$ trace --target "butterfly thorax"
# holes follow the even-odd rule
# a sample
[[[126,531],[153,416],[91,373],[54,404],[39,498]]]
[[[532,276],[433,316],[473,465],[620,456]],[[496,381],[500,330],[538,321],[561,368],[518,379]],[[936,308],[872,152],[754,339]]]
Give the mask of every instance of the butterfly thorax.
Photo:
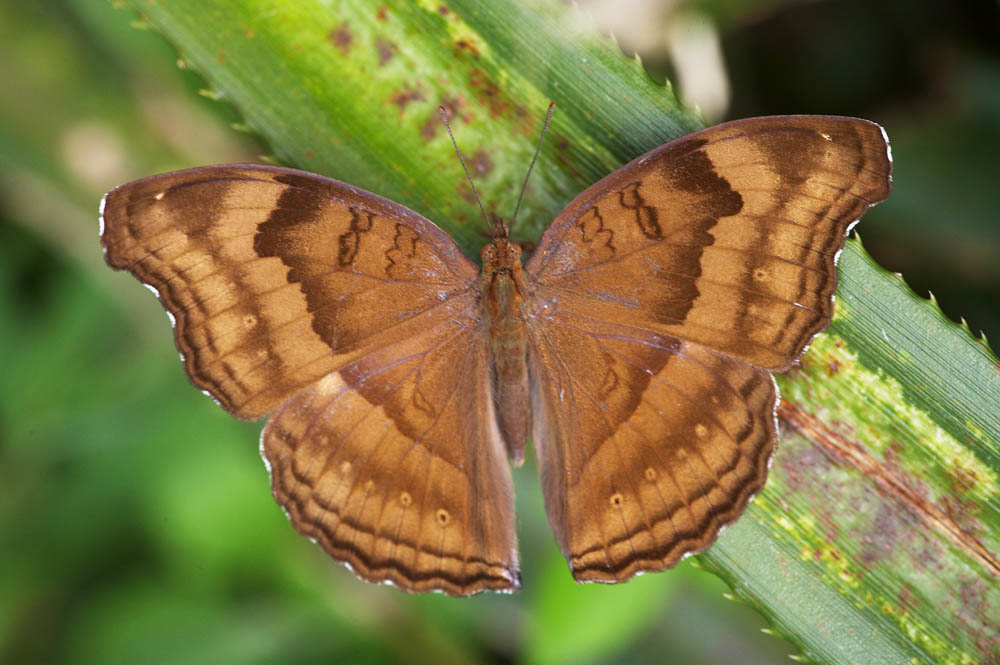
[[[493,370],[494,392],[497,408],[499,429],[506,443],[508,451],[515,465],[522,464],[524,445],[531,428],[530,398],[527,365],[527,331],[524,312],[527,293],[521,261],[521,249],[501,231],[482,251],[482,314],[487,326]]]

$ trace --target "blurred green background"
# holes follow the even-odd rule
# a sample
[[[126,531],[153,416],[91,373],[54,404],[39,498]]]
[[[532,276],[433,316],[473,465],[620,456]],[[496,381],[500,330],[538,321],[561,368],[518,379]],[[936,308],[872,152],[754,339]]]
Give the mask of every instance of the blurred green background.
[[[619,587],[575,586],[545,524],[536,472],[531,462],[515,473],[525,591],[516,597],[417,597],[360,582],[294,531],[272,499],[255,444],[260,425],[236,422],[186,383],[161,307],[133,279],[105,268],[97,240],[97,204],[104,191],[127,180],[171,169],[228,161],[256,161],[269,150],[229,126],[240,119],[231,108],[199,96],[202,80],[176,66],[177,56],[159,35],[136,27],[134,15],[102,0],[48,0],[32,3],[0,2],[0,325],[0,488],[0,663],[266,663],[354,662],[568,663],[613,662],[784,663],[794,647],[760,632],[765,623],[752,609],[725,599],[726,586],[688,561],[672,573],[646,576]],[[793,2],[774,0],[652,3],[630,0],[609,10],[599,2],[583,3],[604,31],[613,31],[626,51],[639,50],[654,77],[669,76],[710,121],[760,114],[806,112],[855,115],[881,122],[892,140],[896,171],[893,197],[867,215],[860,229],[870,253],[889,270],[900,271],[918,293],[933,290],[946,314],[1000,340],[1000,167],[1000,10],[995,2]]]

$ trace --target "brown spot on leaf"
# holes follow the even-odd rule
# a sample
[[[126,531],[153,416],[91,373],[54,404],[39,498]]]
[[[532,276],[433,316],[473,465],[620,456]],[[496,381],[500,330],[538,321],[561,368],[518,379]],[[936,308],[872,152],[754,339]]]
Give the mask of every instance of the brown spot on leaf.
[[[460,98],[456,97],[457,98],[443,98],[440,105],[444,108],[448,118],[452,120],[459,117],[466,122],[468,122],[468,118],[461,114],[461,112],[465,106],[464,102]]]
[[[782,455],[776,457],[776,463],[780,465],[790,490],[798,490],[810,487],[816,477],[826,474],[833,464],[830,459],[819,447],[797,447],[785,450]]]
[[[977,485],[978,479],[976,472],[959,465],[956,461],[951,467],[946,469],[946,473],[949,478],[952,492],[956,494],[964,494],[968,492]]]
[[[489,174],[494,169],[492,162],[487,154],[483,150],[479,150],[473,154],[470,160],[470,164],[471,170],[474,175],[484,176]]]
[[[911,587],[907,584],[906,583],[897,595],[900,607],[905,611],[908,611],[916,608],[920,603],[919,597],[913,595]]]
[[[469,123],[469,115],[462,112],[465,107],[465,104],[460,97],[448,98],[447,97],[442,99],[440,106],[444,108],[446,115],[451,123],[457,118]],[[421,130],[422,137],[428,141],[432,140],[436,135],[439,128],[442,127],[441,119],[436,109],[430,113]]]
[[[379,66],[385,66],[395,55],[398,50],[398,47],[390,41],[381,37],[376,40],[376,47],[378,55]]]
[[[464,54],[470,54],[474,59],[478,60],[481,55],[478,48],[470,41],[465,39],[459,39],[454,42],[455,54],[460,56]]]
[[[519,132],[526,136],[534,136],[538,130],[536,118],[540,117],[530,113],[522,106],[518,105],[513,108],[514,119]]]
[[[388,15],[388,9],[384,4],[378,7],[376,16],[377,20],[382,21],[386,20]]]
[[[499,86],[493,81],[489,79],[485,71],[477,68],[469,71],[469,83],[477,92],[477,100],[484,106],[488,108],[491,116],[495,118],[500,116],[510,107],[510,103],[506,100]]]
[[[421,130],[421,134],[426,141],[429,141],[433,139],[436,133],[438,125],[440,121],[435,122],[434,118],[430,117],[425,122]]]
[[[457,186],[458,194],[462,199],[471,204],[476,204],[476,197],[470,185],[466,180],[462,180]]]
[[[328,37],[337,49],[340,50],[342,55],[346,55],[349,51],[354,38],[346,22],[329,33]]]
[[[894,466],[898,466],[900,453],[904,450],[904,445],[897,440],[893,439],[890,443],[884,455],[886,462]]]
[[[906,510],[893,503],[884,503],[879,505],[874,518],[869,528],[861,534],[860,539],[861,548],[858,554],[859,562],[870,568],[878,562],[891,557],[895,548],[904,540],[914,533],[914,517]]]
[[[224,52],[220,49],[217,53],[217,54],[216,58],[218,63],[223,63],[225,58],[224,57]]]
[[[557,136],[554,142],[555,147],[557,151],[557,161],[565,167],[565,169],[574,179],[580,179],[580,173],[568,158],[566,154],[570,146],[568,139],[564,136]]]
[[[399,107],[401,114],[405,111],[407,105],[412,102],[417,101],[426,101],[425,97],[420,91],[415,88],[411,88],[407,83],[402,90],[395,91],[388,100]]]
[[[443,5],[442,5],[438,7],[438,13],[443,16],[447,16],[450,12],[449,8]]]

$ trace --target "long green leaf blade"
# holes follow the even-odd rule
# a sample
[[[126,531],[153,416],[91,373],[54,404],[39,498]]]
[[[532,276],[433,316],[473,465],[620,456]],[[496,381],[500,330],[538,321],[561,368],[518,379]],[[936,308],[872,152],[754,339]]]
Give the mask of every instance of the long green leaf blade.
[[[837,319],[803,360],[802,368],[782,377],[784,434],[767,489],[701,560],[770,617],[777,629],[800,645],[806,657],[822,662],[980,662],[997,658],[1000,603],[997,568],[1000,381],[995,356],[965,330],[947,322],[932,304],[915,298],[900,281],[874,266],[856,242],[844,253]],[[385,3],[343,2],[335,10],[320,2],[178,0],[136,6],[223,98],[238,108],[284,163],[341,178],[413,207],[448,228],[473,256],[483,231],[448,143],[434,117],[439,103],[452,111],[458,140],[469,156],[489,210],[509,215],[544,107],[551,98],[559,105],[519,233],[532,239],[574,194],[633,156],[697,127],[697,121],[604,38],[567,28],[580,18],[573,10],[544,3],[515,5],[505,2]]]

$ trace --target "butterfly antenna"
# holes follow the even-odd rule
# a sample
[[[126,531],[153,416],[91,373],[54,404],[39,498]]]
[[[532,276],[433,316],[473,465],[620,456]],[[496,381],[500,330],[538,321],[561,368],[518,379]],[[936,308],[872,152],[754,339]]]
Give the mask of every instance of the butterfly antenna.
[[[472,177],[457,143],[449,124],[447,112],[444,106],[439,106],[438,110],[444,125],[450,137],[457,155],[471,185],[476,201],[479,206],[484,219],[488,228],[492,230],[494,226],[491,222],[486,213]]]
[[[548,109],[546,117],[536,149],[524,179],[516,205],[510,223],[510,227],[513,228],[517,214],[522,203],[528,179],[532,171],[541,149],[544,137],[548,129],[555,106],[555,102],[551,102]]]

